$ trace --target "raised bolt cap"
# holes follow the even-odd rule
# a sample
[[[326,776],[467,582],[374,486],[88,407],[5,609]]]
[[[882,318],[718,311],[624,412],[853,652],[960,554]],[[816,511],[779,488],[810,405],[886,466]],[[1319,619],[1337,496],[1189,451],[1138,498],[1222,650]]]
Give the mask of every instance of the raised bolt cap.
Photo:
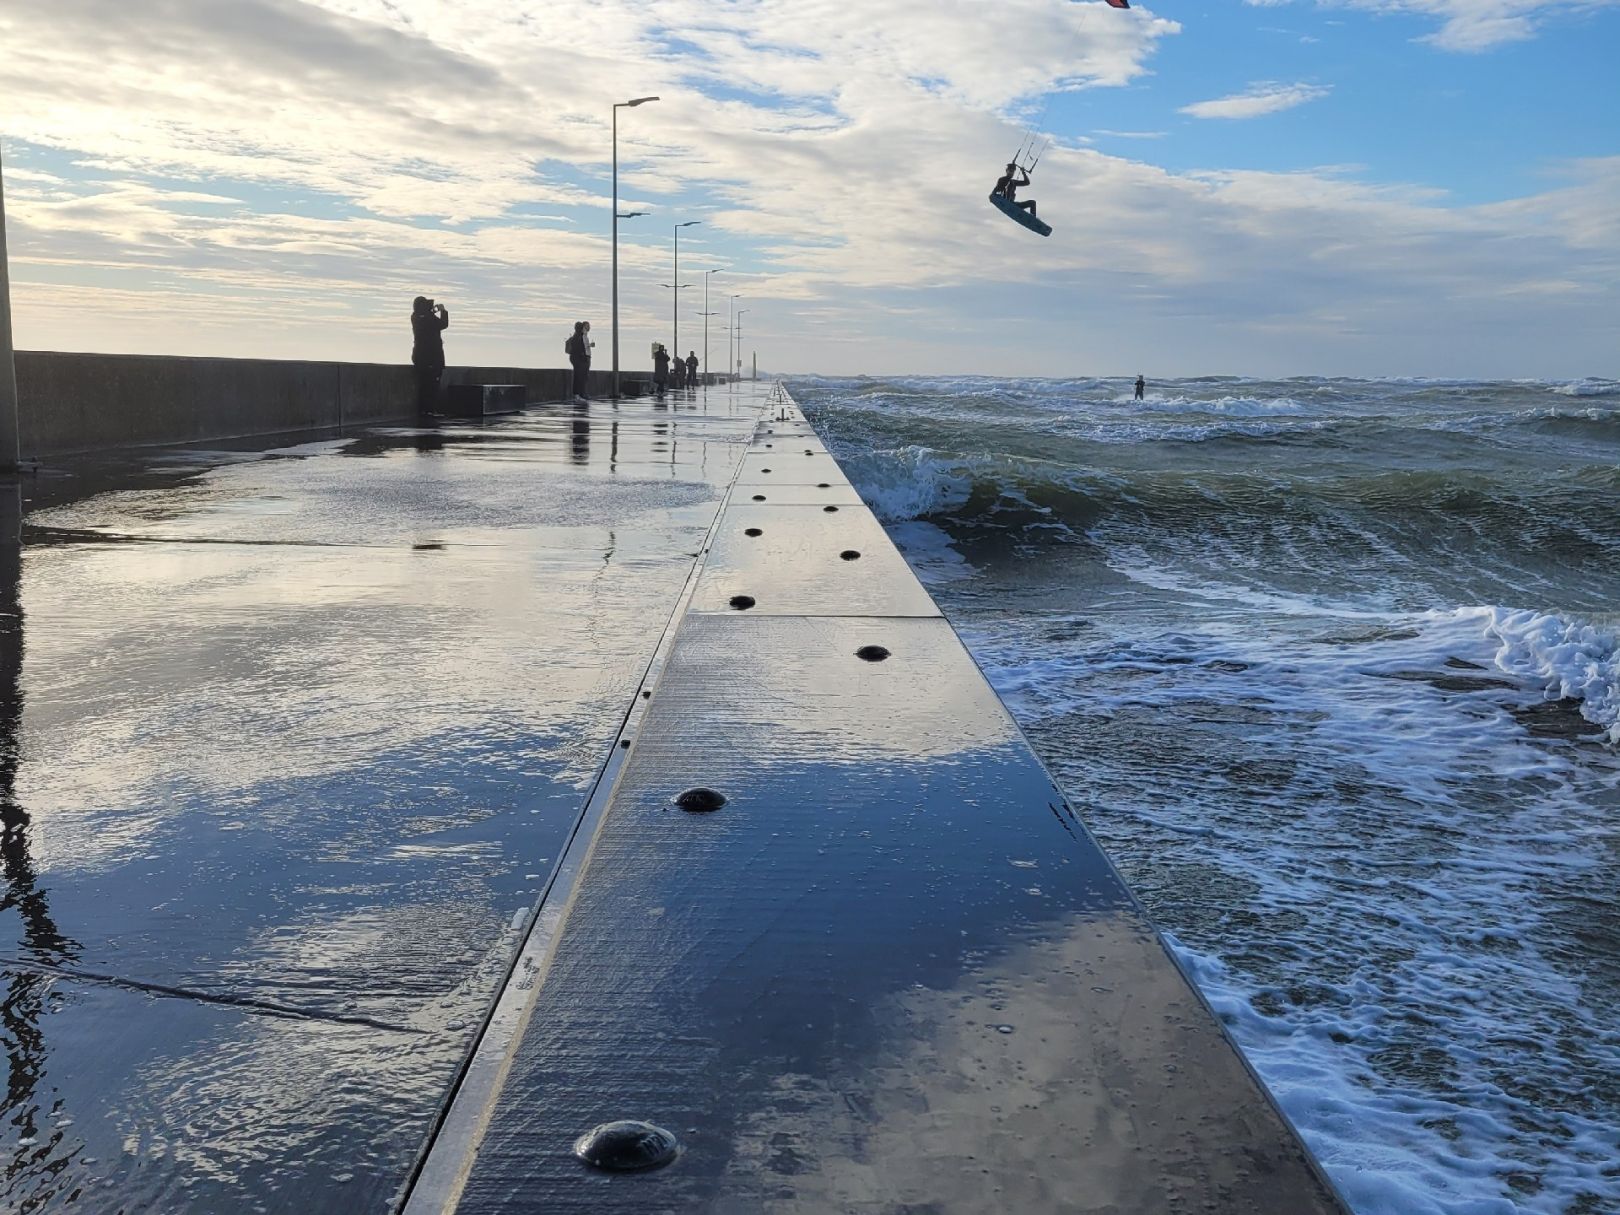
[[[647,1122],[632,1120],[620,1120],[599,1125],[577,1139],[574,1145],[574,1153],[578,1159],[595,1168],[618,1172],[637,1171],[660,1167],[672,1161],[679,1152],[679,1142],[671,1132]]]
[[[695,813],[708,813],[718,810],[727,803],[727,799],[717,791],[699,786],[685,791],[676,797],[675,804],[684,811]]]

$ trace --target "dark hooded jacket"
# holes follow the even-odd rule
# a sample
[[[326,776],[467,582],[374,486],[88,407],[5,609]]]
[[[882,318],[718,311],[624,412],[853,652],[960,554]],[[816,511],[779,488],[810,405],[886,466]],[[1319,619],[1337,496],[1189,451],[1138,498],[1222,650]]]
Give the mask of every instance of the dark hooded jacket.
[[[412,314],[411,320],[414,342],[411,362],[418,367],[444,367],[445,361],[442,333],[449,323],[448,314],[440,315],[432,311],[419,311]]]

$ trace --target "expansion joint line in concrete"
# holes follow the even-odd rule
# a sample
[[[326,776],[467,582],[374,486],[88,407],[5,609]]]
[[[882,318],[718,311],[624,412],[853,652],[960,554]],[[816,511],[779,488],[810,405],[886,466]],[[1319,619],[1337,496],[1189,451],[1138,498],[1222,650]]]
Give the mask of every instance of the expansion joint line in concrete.
[[[695,553],[692,568],[639,683],[638,692],[627,711],[524,930],[520,945],[436,1116],[414,1168],[402,1186],[394,1209],[402,1215],[449,1215],[454,1211],[473,1165],[530,1014],[573,900],[579,879],[588,866],[599,825],[616,788],[630,743],[694,596],[708,554],[743,472],[744,460],[739,456],[736,472],[716,510],[704,540]],[[769,408],[778,404],[774,398],[764,403]]]
[[[0,968],[24,971],[48,977],[113,987],[160,996],[237,1009],[256,1014],[295,1020],[324,1022],[370,1028],[404,1034],[424,1034],[427,1030],[366,1017],[321,1011],[244,996],[209,992],[16,958],[0,956]]]

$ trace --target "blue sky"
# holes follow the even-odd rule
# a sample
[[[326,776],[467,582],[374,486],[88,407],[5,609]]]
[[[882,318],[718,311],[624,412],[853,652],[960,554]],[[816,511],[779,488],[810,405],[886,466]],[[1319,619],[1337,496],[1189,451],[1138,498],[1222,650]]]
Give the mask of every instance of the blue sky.
[[[177,0],[133,8],[108,0],[8,0],[0,15],[4,150],[16,330],[22,346],[397,361],[408,349],[407,301],[420,290],[452,306],[451,361],[554,365],[571,319],[591,318],[602,356],[608,331],[608,105],[647,92],[663,100],[621,115],[621,206],[651,212],[621,229],[622,340],[628,367],[668,333],[671,227],[684,219],[682,279],[715,267],[713,308],[743,293],[749,344],[768,368],[830,372],[1393,374],[1536,376],[1618,375],[1620,292],[1620,0],[1304,0],[1139,4],[1125,14],[1094,0],[630,0]],[[1054,141],[1030,192],[1057,231],[1045,242],[1002,220],[983,198],[1031,113]],[[683,347],[701,324],[698,287],[684,293]]]
[[[1442,189],[1460,204],[1494,201],[1546,188],[1559,160],[1614,152],[1620,144],[1620,77],[1614,66],[1620,47],[1620,10],[1552,12],[1538,36],[1472,53],[1446,53],[1420,39],[1434,27],[1426,18],[1300,4],[1242,8],[1229,4],[1192,6],[1175,14],[1183,33],[1164,42],[1151,64],[1152,76],[1122,90],[1087,91],[1053,102],[1048,118],[1078,132],[1101,129],[1163,132],[1151,149],[1099,136],[1098,145],[1119,153],[1143,155],[1178,171],[1225,166],[1291,172],[1326,165],[1358,166],[1360,178],[1390,184],[1420,184]],[[1255,81],[1305,82],[1331,90],[1317,101],[1257,121],[1211,123],[1178,113],[1181,106],[1243,91]]]

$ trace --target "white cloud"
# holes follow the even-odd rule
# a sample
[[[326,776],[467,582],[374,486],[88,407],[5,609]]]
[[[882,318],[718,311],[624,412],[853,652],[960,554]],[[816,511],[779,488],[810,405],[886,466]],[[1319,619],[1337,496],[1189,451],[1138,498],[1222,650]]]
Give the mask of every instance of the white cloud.
[[[1061,140],[1043,159],[1033,193],[1058,232],[1042,242],[996,216],[984,197],[1035,99],[1054,88],[1097,88],[1140,80],[1174,22],[1061,0],[1004,0],[992,39],[973,0],[901,0],[861,7],[825,0],[321,0],[150,0],[135,10],[112,0],[9,0],[0,12],[0,88],[6,96],[16,326],[24,345],[367,359],[403,358],[409,298],[423,291],[454,306],[451,358],[493,364],[556,363],[555,328],[578,315],[601,319],[608,290],[608,102],[650,92],[665,100],[621,115],[623,205],[654,213],[623,225],[624,349],[640,349],[668,323],[668,224],[675,215],[705,220],[682,245],[682,268],[726,264],[725,282],[749,295],[766,365],[837,370],[902,369],[901,359],[948,369],[1065,371],[1072,362],[1272,366],[1278,357],[1316,361],[1297,370],[1430,370],[1467,348],[1414,339],[1454,314],[1470,335],[1523,334],[1533,298],[1546,359],[1598,341],[1590,318],[1615,312],[1620,169],[1594,160],[1554,192],[1485,209],[1458,208],[1422,191],[1369,189],[1337,169],[1295,174],[1179,174]],[[1271,113],[1318,86],[1286,85],[1235,100]]]
[[[1294,108],[1327,95],[1331,91],[1327,87],[1302,83],[1288,84],[1263,83],[1254,85],[1244,93],[1193,103],[1181,108],[1179,112],[1203,119],[1249,119]]]
[[[1544,16],[1574,14],[1618,5],[1620,0],[1320,0],[1325,3],[1383,13],[1425,16],[1439,21],[1439,29],[1424,39],[1443,49],[1458,52],[1479,52],[1534,37]],[[1244,0],[1247,5],[1269,7],[1287,3],[1291,0]]]

